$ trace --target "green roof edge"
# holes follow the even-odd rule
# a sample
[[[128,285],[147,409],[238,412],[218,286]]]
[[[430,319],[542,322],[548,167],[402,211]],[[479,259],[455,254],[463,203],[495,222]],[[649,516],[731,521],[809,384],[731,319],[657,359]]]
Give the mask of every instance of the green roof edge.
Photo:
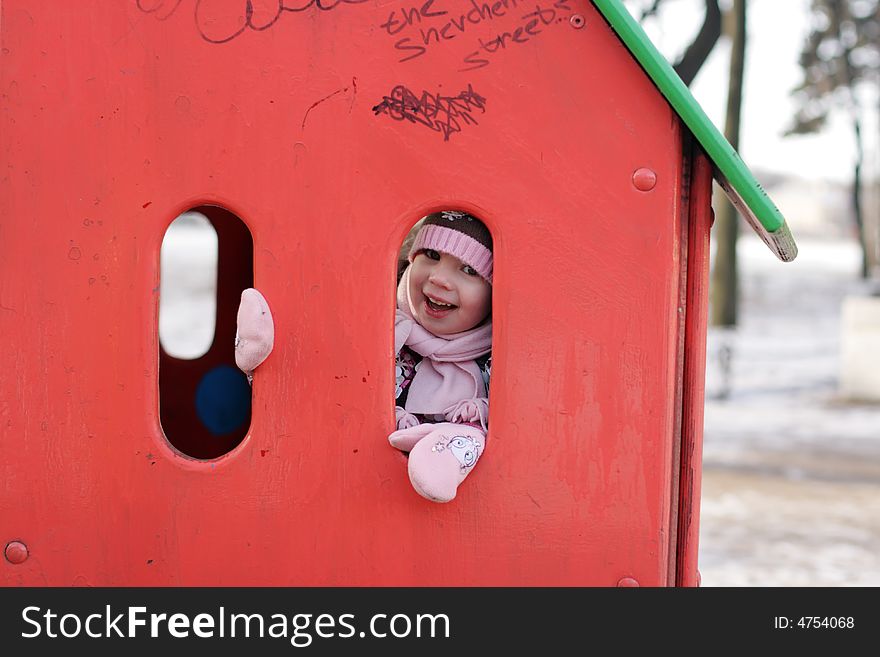
[[[777,257],[786,262],[794,260],[797,254],[797,247],[784,218],[734,149],[707,116],[689,90],[667,61],[657,50],[639,24],[623,6],[621,0],[591,0],[695,137],[713,164],[716,178],[732,202]]]

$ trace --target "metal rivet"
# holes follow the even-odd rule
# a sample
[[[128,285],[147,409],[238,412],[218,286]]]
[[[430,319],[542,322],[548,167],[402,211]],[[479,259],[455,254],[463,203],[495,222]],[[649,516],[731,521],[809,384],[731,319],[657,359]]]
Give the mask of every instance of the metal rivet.
[[[5,552],[5,556],[8,561],[13,564],[19,564],[25,561],[28,557],[28,550],[26,545],[18,541],[12,541],[6,545]]]
[[[655,172],[647,168],[639,168],[634,173],[632,178],[633,184],[638,190],[646,192],[651,190],[655,187],[657,180],[657,176]]]
[[[575,14],[570,17],[570,23],[573,27],[577,29],[581,29],[585,24],[585,20],[583,16]]]
[[[624,577],[619,580],[617,584],[618,587],[640,587],[640,584],[635,579],[628,577]]]

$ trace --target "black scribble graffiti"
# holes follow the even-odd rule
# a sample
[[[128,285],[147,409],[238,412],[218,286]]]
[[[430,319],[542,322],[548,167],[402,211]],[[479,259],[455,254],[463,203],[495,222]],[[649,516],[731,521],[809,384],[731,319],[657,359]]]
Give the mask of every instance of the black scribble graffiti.
[[[456,96],[444,96],[423,91],[420,97],[402,85],[396,86],[373,110],[376,115],[385,114],[398,121],[407,121],[420,124],[442,134],[444,141],[448,141],[452,134],[461,131],[463,125],[477,125],[477,121],[472,115],[473,111],[478,109],[481,113],[485,113],[486,99],[474,91],[470,83],[467,89]]]
[[[268,30],[287,12],[297,13],[306,11],[313,6],[322,11],[329,11],[343,4],[363,4],[369,0],[265,0],[260,7],[254,7],[254,0],[239,0],[241,8],[236,15],[229,0],[195,0],[194,17],[198,33],[205,41],[215,44],[228,43],[249,29],[258,32]],[[147,14],[152,14],[159,20],[164,21],[171,17],[182,4],[184,0],[135,0],[138,9]],[[223,29],[216,26],[230,24],[230,26]],[[235,15],[235,20],[230,20],[230,14]],[[228,20],[216,20],[221,17]],[[211,31],[211,26],[216,33]]]

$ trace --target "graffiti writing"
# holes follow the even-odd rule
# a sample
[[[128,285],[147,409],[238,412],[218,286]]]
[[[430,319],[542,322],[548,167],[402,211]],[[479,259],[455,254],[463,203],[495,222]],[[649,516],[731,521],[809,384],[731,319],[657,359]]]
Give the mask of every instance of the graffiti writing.
[[[464,56],[463,61],[465,67],[458,70],[465,72],[488,66],[490,62],[489,56],[510,46],[525,43],[542,32],[546,28],[558,22],[567,21],[567,17],[560,18],[557,10],[561,9],[571,11],[568,0],[556,0],[551,8],[536,5],[535,10],[521,17],[521,23],[511,32],[501,32],[486,41],[481,36],[477,40],[479,48]]]
[[[230,9],[236,5],[236,0],[196,0],[194,14],[197,31],[204,40],[210,43],[219,44],[230,42],[247,30],[259,32],[272,28],[285,13],[299,13],[314,7],[322,11],[329,11],[343,4],[362,4],[369,0],[238,0],[238,11]],[[171,17],[182,4],[184,0],[135,0],[138,9],[163,21]]]
[[[445,96],[424,91],[418,96],[403,85],[396,86],[373,110],[376,115],[386,114],[395,120],[420,124],[442,134],[444,141],[448,141],[452,134],[461,131],[464,125],[478,125],[473,115],[475,109],[485,114],[486,99],[475,92],[469,83],[468,88],[455,96]]]
[[[431,45],[451,40],[473,30],[479,24],[505,16],[508,11],[516,8],[520,0],[497,0],[492,3],[479,4],[479,0],[470,0],[470,8],[463,11],[451,12],[434,6],[436,0],[426,0],[420,5],[391,11],[386,21],[379,26],[390,36],[402,35],[394,42],[394,47],[404,55],[398,61],[405,62],[424,55]],[[417,28],[417,34],[401,34],[415,32]]]
[[[515,11],[534,7],[533,11],[519,17],[519,24],[510,31],[501,31],[488,40],[482,37],[477,38],[476,49],[464,56],[462,72],[486,66],[492,61],[488,56],[511,45],[525,43],[538,35],[550,25],[567,20],[569,15],[562,15],[563,11],[571,12],[570,0],[545,0],[543,7],[540,3],[530,4],[535,0],[495,0],[490,2],[479,0],[468,0],[468,5],[462,10],[452,12],[438,6],[439,0],[424,0],[421,4],[393,10],[379,27],[390,37],[396,38],[393,44],[399,55],[399,62],[406,62],[423,56],[434,46],[475,32],[479,25],[506,18],[509,22]]]

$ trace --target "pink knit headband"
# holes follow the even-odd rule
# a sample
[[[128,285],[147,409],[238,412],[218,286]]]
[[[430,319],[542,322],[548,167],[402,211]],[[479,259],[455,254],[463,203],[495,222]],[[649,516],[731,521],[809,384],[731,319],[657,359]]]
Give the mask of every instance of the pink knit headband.
[[[493,252],[475,239],[453,228],[445,226],[432,224],[426,224],[419,232],[407,257],[411,263],[417,253],[426,249],[430,249],[455,256],[464,263],[470,266],[491,284],[493,268]]]

